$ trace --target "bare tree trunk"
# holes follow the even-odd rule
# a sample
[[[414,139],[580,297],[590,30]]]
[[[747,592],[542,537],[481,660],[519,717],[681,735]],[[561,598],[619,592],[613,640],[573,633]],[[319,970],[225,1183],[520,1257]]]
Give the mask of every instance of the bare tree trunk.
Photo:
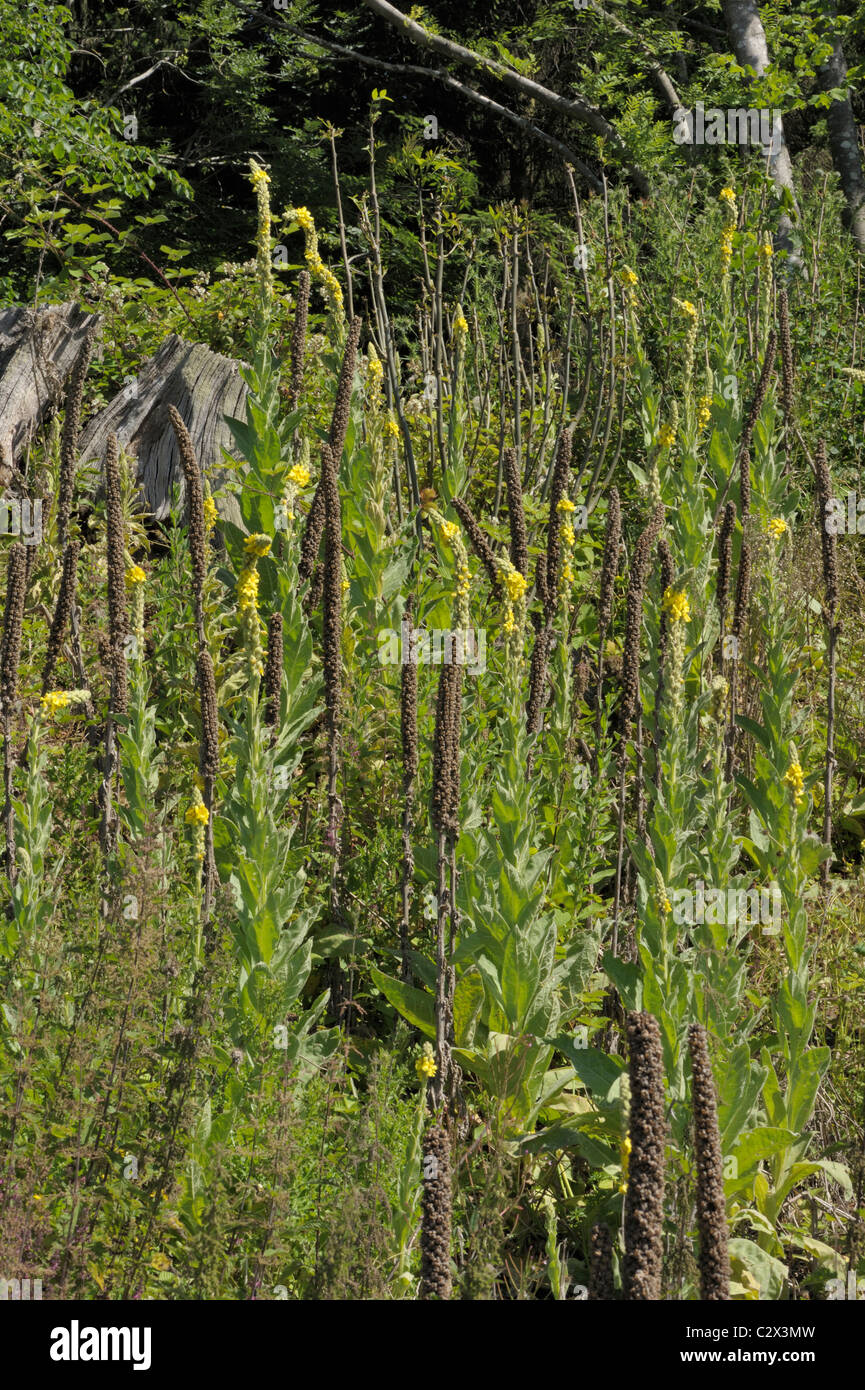
[[[756,76],[762,76],[770,62],[766,37],[757,0],[725,0],[723,5],[729,40],[740,65],[752,68]],[[777,194],[785,191],[791,196],[798,217],[798,210],[791,159],[783,131],[783,126],[780,122],[777,132],[773,129],[771,145],[767,150],[769,168]],[[793,242],[793,224],[787,213],[782,210],[776,236],[776,248],[787,253],[787,265],[798,272],[803,270],[802,254]]]
[[[859,146],[858,131],[849,96],[833,101],[827,113],[830,146],[835,169],[838,174],[846,203],[845,222],[861,252],[865,252],[865,178]],[[827,12],[822,27],[825,37],[833,43],[833,52],[818,71],[818,81],[824,92],[838,87],[848,91],[847,64],[840,40],[833,31],[832,22],[837,15],[836,6],[827,4]]]

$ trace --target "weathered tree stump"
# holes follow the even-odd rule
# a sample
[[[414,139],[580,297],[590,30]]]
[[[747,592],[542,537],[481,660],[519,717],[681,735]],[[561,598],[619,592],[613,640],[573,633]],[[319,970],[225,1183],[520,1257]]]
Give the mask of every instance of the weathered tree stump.
[[[0,469],[5,474],[22,467],[29,444],[48,413],[60,404],[67,378],[83,346],[87,330],[95,316],[70,303],[35,310],[28,306],[0,308]]]
[[[240,375],[240,363],[212,351],[203,344],[190,344],[177,335],[171,335],[99,415],[89,422],[79,439],[80,482],[84,491],[98,491],[108,434],[115,433],[122,449],[137,459],[137,477],[145,510],[156,520],[164,520],[170,513],[172,490],[176,484],[182,499],[184,484],[177,442],[168,417],[168,406],[173,404],[182,416],[192,439],[201,469],[215,491],[230,473],[223,463],[222,447],[236,454],[225,415],[244,418],[247,388]],[[233,497],[220,499],[221,513],[236,521],[239,512]]]

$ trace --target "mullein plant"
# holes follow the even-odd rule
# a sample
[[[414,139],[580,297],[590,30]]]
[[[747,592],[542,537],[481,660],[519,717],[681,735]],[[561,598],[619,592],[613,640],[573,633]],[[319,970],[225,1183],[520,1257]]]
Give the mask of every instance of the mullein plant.
[[[104,466],[105,476],[107,574],[110,679],[109,709],[105,725],[100,838],[103,852],[108,859],[116,848],[119,822],[114,805],[114,785],[118,769],[117,726],[127,712],[129,697],[127,665],[128,609],[126,578],[126,549],[123,506],[121,488],[119,447],[116,435],[108,436]]]
[[[700,1292],[701,1301],[728,1301],[730,1296],[730,1268],[722,1154],[717,1109],[717,1097],[709,1054],[707,1032],[700,1024],[691,1024],[688,1035],[692,1069],[691,1094],[694,1134],[699,1242]]]
[[[402,817],[402,859],[400,947],[402,980],[411,983],[410,941],[412,892],[414,869],[412,838],[414,820],[415,786],[418,770],[418,677],[416,655],[412,642],[413,626],[413,596],[409,595],[404,614],[404,630],[409,640],[408,660],[404,651],[401,667],[400,698],[400,724],[402,759],[403,804]]]
[[[431,822],[436,839],[436,971],[435,1016],[437,1074],[430,1090],[430,1103],[434,1112],[440,1111],[448,1098],[453,1100],[454,1072],[452,1060],[455,975],[453,961],[458,915],[456,900],[457,881],[456,844],[459,834],[461,767],[460,741],[462,706],[462,665],[453,659],[442,664],[438,685],[432,769]]]
[[[756,1235],[757,1244],[772,1255],[783,1258],[784,1249],[779,1230],[782,1207],[801,1181],[822,1171],[850,1192],[849,1178],[843,1166],[830,1160],[807,1157],[813,1136],[807,1130],[830,1059],[829,1047],[811,1045],[817,1004],[810,1002],[811,988],[809,965],[815,947],[809,942],[807,902],[809,882],[832,850],[808,830],[811,801],[805,772],[792,736],[795,717],[793,704],[798,646],[795,615],[790,613],[782,596],[779,570],[788,527],[782,516],[774,515],[766,524],[759,596],[758,621],[764,656],[764,676],[758,692],[763,721],[748,724],[755,740],[752,777],[738,776],[737,783],[751,809],[753,830],[742,844],[766,883],[773,880],[780,900],[780,923],[762,929],[778,934],[784,975],[769,1005],[777,1042],[761,1051],[762,1091],[768,1124],[786,1130],[791,1137],[768,1158],[766,1173],[741,1173],[733,1187],[737,1196],[750,1201],[764,1220]],[[767,455],[760,475],[766,486],[768,510],[781,511],[786,480],[780,465]]]
[[[835,763],[834,741],[835,737],[837,648],[839,632],[838,615],[838,588],[837,543],[835,534],[829,530],[830,501],[833,495],[832,482],[827,457],[825,441],[820,438],[815,453],[816,487],[825,597],[823,607],[823,618],[826,631],[828,662],[828,679],[826,721],[826,756],[823,791],[823,842],[829,852],[821,865],[824,887],[828,889],[831,860],[832,830],[832,798]]]
[[[26,573],[27,561],[24,544],[16,542],[9,549],[7,563],[6,591],[0,652],[0,715],[2,722],[4,769],[4,807],[5,867],[10,886],[14,886],[16,875],[16,850],[14,834],[13,784],[14,756],[12,741],[12,721],[17,699],[18,676],[27,588]]]
[[[566,429],[561,436],[552,471],[545,554],[536,571],[536,588],[541,601],[541,613],[535,617],[536,635],[532,653],[526,714],[526,729],[531,734],[537,734],[542,727],[548,692],[549,663],[553,645],[554,625],[560,602],[560,572],[562,519],[571,500],[566,497],[572,454],[572,431]]]
[[[58,547],[64,559],[69,533],[71,511],[74,497],[79,435],[84,386],[99,328],[99,320],[95,315],[86,331],[83,343],[70,375],[66,396],[64,419],[62,428],[56,518],[56,538]]]
[[[627,1018],[630,1088],[629,1159],[623,1218],[624,1247],[623,1280],[624,1298],[633,1301],[658,1301],[661,1297],[663,1253],[666,1125],[663,1056],[658,1021],[649,1012],[630,1013]]]
[[[196,642],[196,682],[199,704],[199,765],[191,803],[185,814],[186,823],[192,827],[197,862],[200,867],[201,892],[198,900],[196,960],[200,957],[202,939],[209,939],[210,918],[216,875],[213,841],[216,781],[219,773],[219,727],[216,679],[206,620],[208,607],[210,580],[209,563],[210,533],[216,521],[214,500],[205,493],[203,477],[191,438],[178,411],[170,405],[169,416],[178,444],[184,477],[187,536],[192,567],[192,587]],[[254,579],[244,585],[243,574],[238,584],[238,603],[243,634],[241,646],[247,661],[255,661],[260,646],[257,607],[251,616],[247,610],[257,596],[257,570]]]

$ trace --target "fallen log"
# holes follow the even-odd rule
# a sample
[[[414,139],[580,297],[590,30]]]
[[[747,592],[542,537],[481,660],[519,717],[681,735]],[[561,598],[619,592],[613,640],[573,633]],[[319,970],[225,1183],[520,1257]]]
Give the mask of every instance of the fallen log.
[[[90,314],[72,302],[34,310],[31,306],[0,308],[0,466],[6,483],[13,472],[24,471],[27,450],[36,432],[50,412],[59,407],[67,379],[82,349],[89,325],[101,316]]]
[[[202,470],[214,491],[231,475],[223,460],[222,448],[237,456],[225,415],[244,418],[247,388],[240,375],[240,363],[172,334],[142,367],[137,377],[131,377],[106,408],[87,424],[79,440],[80,485],[83,491],[98,492],[108,434],[116,433],[121,449],[137,459],[137,478],[145,511],[156,521],[169,517],[173,490],[176,485],[182,501],[184,482],[178,446],[168,415],[168,405],[174,405],[187,425]],[[237,521],[240,513],[234,497],[219,498],[219,508],[223,515]]]

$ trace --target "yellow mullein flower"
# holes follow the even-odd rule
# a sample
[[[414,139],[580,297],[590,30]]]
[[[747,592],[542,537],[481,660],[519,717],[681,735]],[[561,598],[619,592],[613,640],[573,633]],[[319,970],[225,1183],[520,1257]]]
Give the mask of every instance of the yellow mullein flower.
[[[787,532],[787,525],[784,519],[780,517],[775,517],[770,520],[767,526],[767,533],[774,539],[778,539]]]
[[[311,476],[310,470],[302,464],[293,465],[288,474],[288,479],[297,486],[301,488],[305,487],[309,484]]]
[[[569,498],[562,498],[557,505],[557,511],[564,513],[571,513],[576,509],[574,504]]]
[[[459,528],[456,523],[443,520],[440,524],[440,528],[443,535],[448,542],[452,542],[459,535]]]
[[[698,311],[692,302],[688,300],[680,300],[674,297],[674,303],[686,317],[696,320],[698,316]]]
[[[629,1134],[620,1142],[620,1158],[622,1173],[622,1179],[618,1189],[620,1193],[626,1193],[629,1173],[629,1162],[632,1149],[632,1142]]]
[[[469,326],[461,306],[458,306],[453,326],[453,333],[455,338],[460,339],[467,337]]]
[[[209,813],[206,806],[201,802],[197,802],[188,808],[185,814],[185,822],[191,824],[195,824],[206,825],[209,820]]]
[[[668,424],[663,424],[659,430],[657,438],[657,444],[660,449],[668,449],[674,444],[676,436],[675,430]]]
[[[306,245],[305,260],[313,277],[321,281],[326,293],[338,317],[343,317],[343,296],[341,288],[335,276],[324,264],[318,250],[317,234],[312,216],[306,207],[287,209],[286,217],[297,222],[303,231]]]
[[[509,598],[513,601],[517,601],[526,591],[528,586],[527,581],[520,571],[514,569],[505,574],[505,584]]]
[[[247,555],[261,558],[267,555],[271,548],[271,539],[262,533],[256,533],[246,537],[244,541],[244,547]]]
[[[683,592],[667,588],[663,596],[663,608],[669,615],[673,622],[689,622],[691,616],[688,595]]]
[[[125,582],[128,588],[133,588],[138,585],[143,584],[146,580],[146,573],[139,565],[133,565],[125,572]]]
[[[398,439],[400,435],[400,431],[398,423],[390,414],[384,425],[385,435],[390,438]]]
[[[803,771],[799,762],[794,760],[789,766],[784,776],[784,782],[789,785],[793,793],[795,806],[799,808],[804,802],[804,778]]]
[[[65,708],[70,704],[70,697],[68,692],[60,690],[55,690],[47,693],[41,697],[41,704],[51,715],[55,714],[58,710]]]
[[[772,244],[768,239],[764,239],[759,245],[758,249],[758,253],[762,261],[767,262],[772,259],[774,252]]]
[[[259,579],[257,570],[254,564],[243,569],[238,579],[238,610],[243,613],[256,608],[257,602]]]
[[[428,1041],[423,1044],[422,1055],[415,1061],[415,1069],[417,1074],[420,1079],[430,1079],[436,1075],[437,1068],[432,1047]]]
[[[206,530],[210,532],[216,524],[218,517],[217,507],[212,497],[208,494],[203,499],[203,507],[205,526]]]
[[[638,282],[638,277],[634,271],[625,265],[620,273],[620,277],[623,283],[629,286],[635,286]]]
[[[708,396],[704,396],[699,399],[698,405],[697,422],[698,430],[703,430],[709,422],[711,418],[711,398]]]

